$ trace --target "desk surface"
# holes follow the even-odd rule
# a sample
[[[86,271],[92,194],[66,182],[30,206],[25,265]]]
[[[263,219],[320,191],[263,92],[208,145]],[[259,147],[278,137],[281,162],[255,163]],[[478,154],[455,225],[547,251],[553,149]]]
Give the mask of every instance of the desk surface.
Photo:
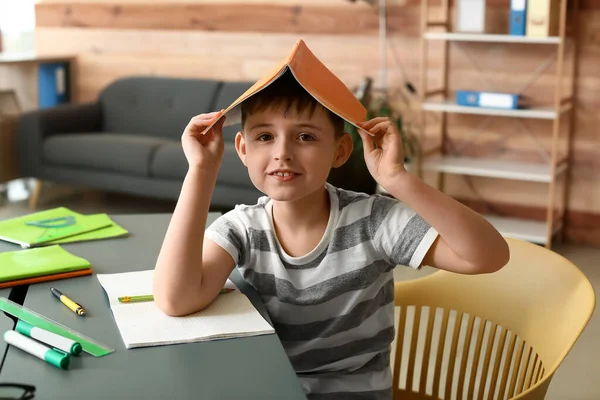
[[[7,343],[1,338],[4,332],[8,330],[12,330],[14,327],[14,322],[11,318],[1,312],[0,313],[0,361],[4,357],[5,351],[7,347]],[[0,253],[10,251],[18,251],[23,249],[18,245],[2,241],[0,241]],[[12,288],[6,288],[4,289],[0,289],[0,297],[10,298]],[[22,293],[26,288],[22,287],[18,290]]]
[[[62,55],[44,54],[40,54],[33,52],[0,52],[0,64],[36,63],[64,62],[66,62],[74,60],[77,57],[73,55]]]
[[[132,398],[155,399],[173,398],[232,399],[306,399],[280,342],[275,334],[254,337],[126,350],[115,323],[105,294],[96,277],[92,275],[60,281],[30,285],[24,305],[48,317],[116,349],[114,353],[97,359],[85,353],[79,357],[72,357],[69,370],[61,370],[39,360],[13,347],[9,348],[0,376],[0,381],[29,383],[36,386],[36,399],[81,399]],[[130,231],[130,238],[63,245],[71,252],[89,260],[96,274],[153,269],[170,218],[169,214],[111,216],[115,221]],[[49,289],[53,285],[76,301],[81,302],[88,312],[86,317],[79,317],[52,297]],[[231,278],[264,314],[259,298],[248,285],[244,285],[236,269]]]

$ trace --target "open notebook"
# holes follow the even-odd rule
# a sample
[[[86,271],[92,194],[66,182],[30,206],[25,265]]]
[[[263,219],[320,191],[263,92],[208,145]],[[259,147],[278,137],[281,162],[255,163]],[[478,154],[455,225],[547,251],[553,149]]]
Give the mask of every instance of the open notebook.
[[[126,348],[131,348],[152,346],[251,336],[274,333],[274,330],[253,306],[247,297],[237,289],[233,292],[221,295],[204,310],[184,317],[171,317],[164,314],[153,302],[128,303],[119,303],[117,297],[152,294],[152,286],[153,270],[133,272],[97,275],[100,283],[108,295],[110,306]],[[225,287],[237,288],[229,279]]]

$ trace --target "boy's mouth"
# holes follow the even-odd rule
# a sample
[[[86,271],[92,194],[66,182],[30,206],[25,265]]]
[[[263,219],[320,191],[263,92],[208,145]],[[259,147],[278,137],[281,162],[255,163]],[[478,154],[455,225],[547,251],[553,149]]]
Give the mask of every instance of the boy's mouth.
[[[299,175],[299,174],[296,173],[292,171],[286,170],[275,170],[270,172],[267,174],[281,181],[288,181],[293,179]]]

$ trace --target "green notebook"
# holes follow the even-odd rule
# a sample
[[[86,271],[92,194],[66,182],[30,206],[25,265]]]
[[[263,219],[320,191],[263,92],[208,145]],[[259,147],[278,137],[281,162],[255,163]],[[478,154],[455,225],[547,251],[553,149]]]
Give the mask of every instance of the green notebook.
[[[98,218],[92,218],[74,212],[64,207],[60,207],[40,212],[39,212],[16,218],[0,221],[0,240],[6,241],[18,244],[25,248],[32,247],[41,246],[51,241],[89,232],[109,226],[113,223],[109,220]]]
[[[129,232],[125,229],[115,223],[110,218],[107,214],[97,214],[93,215],[87,216],[88,219],[101,221],[102,223],[106,222],[111,225],[92,231],[74,235],[48,242],[45,244],[55,244],[70,243],[106,239],[127,236]]]
[[[70,253],[57,245],[38,248],[0,253],[0,282],[4,282],[9,281],[53,274],[80,270],[90,268],[90,263],[86,260]]]

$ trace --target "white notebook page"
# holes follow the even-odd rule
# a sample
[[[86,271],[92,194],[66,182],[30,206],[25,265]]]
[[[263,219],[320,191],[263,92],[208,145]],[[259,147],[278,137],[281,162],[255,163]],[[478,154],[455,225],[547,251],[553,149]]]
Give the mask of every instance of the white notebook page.
[[[237,289],[234,292],[220,295],[206,308],[194,314],[182,317],[172,317],[165,314],[152,302],[126,303],[119,303],[118,297],[152,294],[153,270],[111,274],[98,274],[98,279],[107,294],[116,323],[126,347],[131,348],[203,341],[208,340],[250,336],[274,333],[274,330],[253,306],[247,297],[238,290],[233,282],[228,280],[225,287]]]

